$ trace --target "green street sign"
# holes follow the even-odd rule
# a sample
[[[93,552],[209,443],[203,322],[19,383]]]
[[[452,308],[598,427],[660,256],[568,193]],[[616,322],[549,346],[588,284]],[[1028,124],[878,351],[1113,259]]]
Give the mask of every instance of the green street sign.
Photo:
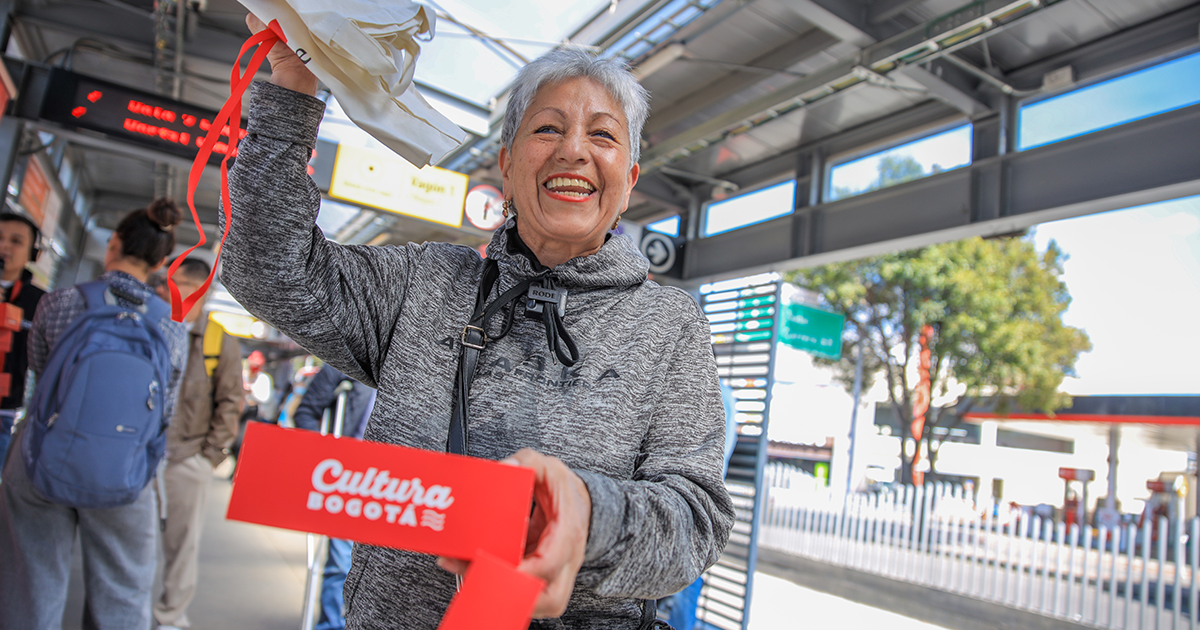
[[[802,304],[787,304],[784,316],[780,339],[783,343],[817,356],[835,360],[841,357],[842,345],[841,341],[845,318],[843,315],[822,310]]]

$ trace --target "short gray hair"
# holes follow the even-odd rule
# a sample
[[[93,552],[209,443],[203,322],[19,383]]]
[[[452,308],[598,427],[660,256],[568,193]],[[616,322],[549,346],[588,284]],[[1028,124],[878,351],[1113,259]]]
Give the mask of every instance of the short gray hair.
[[[641,132],[649,113],[649,92],[639,84],[626,63],[616,58],[599,58],[582,48],[573,46],[565,46],[551,50],[528,64],[519,72],[513,82],[505,112],[501,135],[502,145],[511,152],[516,133],[527,109],[542,86],[574,78],[588,78],[600,83],[621,106],[625,115],[628,128],[630,148],[630,168],[640,160]]]

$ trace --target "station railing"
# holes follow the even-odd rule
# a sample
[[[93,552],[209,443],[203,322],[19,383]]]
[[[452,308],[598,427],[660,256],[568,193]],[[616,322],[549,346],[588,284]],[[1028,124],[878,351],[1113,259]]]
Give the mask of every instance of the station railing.
[[[794,467],[773,462],[764,472],[765,505],[762,511],[758,545],[778,551],[1094,627],[1129,629],[1195,629],[1198,591],[1194,577],[1200,562],[1200,519],[1148,519],[1106,527],[1079,526],[990,502],[979,504],[962,486],[942,483],[888,488],[880,491],[836,496]]]

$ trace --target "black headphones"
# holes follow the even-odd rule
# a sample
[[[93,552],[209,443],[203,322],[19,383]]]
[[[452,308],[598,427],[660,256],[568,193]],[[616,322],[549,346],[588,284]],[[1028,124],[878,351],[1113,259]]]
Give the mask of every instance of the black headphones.
[[[30,246],[30,251],[29,260],[31,263],[36,261],[40,253],[38,246],[41,236],[40,229],[26,216],[11,212],[4,212],[0,214],[0,223],[9,222],[20,222],[25,224],[31,229],[32,235],[32,240]]]

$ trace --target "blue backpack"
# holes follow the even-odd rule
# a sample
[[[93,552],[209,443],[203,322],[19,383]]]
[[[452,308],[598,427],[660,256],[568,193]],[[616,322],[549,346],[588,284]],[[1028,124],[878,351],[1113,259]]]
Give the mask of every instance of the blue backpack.
[[[52,502],[79,508],[107,508],[133,503],[153,477],[165,450],[168,419],[164,417],[167,389],[171,372],[170,350],[158,324],[170,314],[167,304],[152,295],[141,309],[126,308],[106,301],[107,285],[101,280],[76,286],[87,302],[87,310],[74,319],[57,341],[34,392],[28,409],[22,453],[28,476],[39,493]]]

